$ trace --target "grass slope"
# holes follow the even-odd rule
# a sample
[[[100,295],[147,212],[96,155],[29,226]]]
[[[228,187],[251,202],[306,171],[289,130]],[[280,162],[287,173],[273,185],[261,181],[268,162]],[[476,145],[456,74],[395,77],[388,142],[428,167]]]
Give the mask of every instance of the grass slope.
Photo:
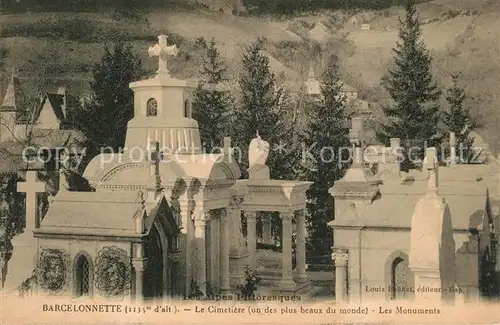
[[[19,68],[21,76],[31,78],[47,75],[69,80],[75,89],[85,88],[85,82],[91,78],[91,67],[101,55],[105,43],[117,35],[130,41],[142,59],[147,71],[155,71],[157,60],[147,57],[147,48],[154,42],[158,33],[174,33],[174,40],[181,49],[180,56],[172,60],[171,69],[174,74],[182,78],[196,77],[200,62],[200,50],[194,46],[196,38],[216,39],[229,67],[230,77],[235,80],[238,72],[240,56],[244,47],[261,35],[267,39],[266,51],[271,57],[271,65],[276,74],[298,84],[308,71],[311,50],[319,40],[313,29],[320,23],[330,31],[331,37],[327,40],[321,40],[323,51],[339,56],[343,79],[360,90],[363,97],[376,101],[384,100],[386,96],[379,86],[380,78],[392,63],[392,50],[397,40],[398,18],[402,11],[398,7],[379,12],[361,12],[349,15],[339,12],[325,12],[318,14],[278,20],[267,17],[236,17],[206,10],[188,11],[184,10],[158,9],[146,15],[147,21],[131,21],[103,13],[70,13],[7,15],[0,16],[0,45],[8,49],[8,55],[2,59],[6,79],[13,65]],[[462,81],[473,98],[469,102],[473,111],[484,118],[484,128],[479,131],[495,152],[500,144],[500,137],[497,131],[500,122],[499,109],[500,49],[498,44],[500,5],[490,0],[438,0],[418,6],[426,42],[434,57],[433,65],[437,81],[444,86],[449,84],[449,72],[462,71]],[[369,23],[372,29],[368,32],[361,32],[360,23]]]

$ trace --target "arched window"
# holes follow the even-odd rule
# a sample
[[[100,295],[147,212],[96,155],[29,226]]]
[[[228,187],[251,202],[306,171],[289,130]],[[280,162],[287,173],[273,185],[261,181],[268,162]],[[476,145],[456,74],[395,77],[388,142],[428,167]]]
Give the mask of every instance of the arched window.
[[[157,116],[157,101],[153,98],[152,98],[148,100],[147,105],[147,110],[146,115],[149,116]]]
[[[90,295],[90,266],[89,261],[85,255],[81,254],[76,260],[75,271],[75,294],[77,297]]]
[[[184,103],[184,117],[186,117],[190,118],[191,116],[191,107],[190,103],[188,99],[186,99]]]

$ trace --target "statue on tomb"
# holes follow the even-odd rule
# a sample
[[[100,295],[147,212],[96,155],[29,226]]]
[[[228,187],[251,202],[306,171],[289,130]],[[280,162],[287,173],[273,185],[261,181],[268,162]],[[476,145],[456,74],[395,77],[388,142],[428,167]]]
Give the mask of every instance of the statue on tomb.
[[[248,151],[249,169],[249,179],[270,179],[269,169],[266,163],[268,157],[270,144],[267,141],[263,140],[257,131],[255,138],[251,140]]]
[[[269,149],[269,142],[262,140],[261,136],[260,136],[258,130],[255,138],[251,140],[248,151],[249,165],[250,168],[257,165],[265,165],[268,157]]]

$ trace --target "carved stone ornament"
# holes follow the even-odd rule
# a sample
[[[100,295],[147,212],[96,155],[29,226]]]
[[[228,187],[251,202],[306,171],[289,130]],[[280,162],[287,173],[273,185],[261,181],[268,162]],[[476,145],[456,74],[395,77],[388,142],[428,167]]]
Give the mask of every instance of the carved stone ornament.
[[[203,208],[197,208],[199,209],[195,209],[191,215],[191,219],[196,222],[202,223],[210,220],[211,218],[211,211],[205,211],[201,209]]]
[[[262,166],[266,165],[267,160],[269,152],[269,142],[262,140],[257,131],[257,134],[255,138],[251,140],[248,150],[249,166],[251,168],[255,166]]]
[[[69,265],[69,254],[63,250],[57,249],[43,249],[39,257],[37,272],[39,288],[48,293],[56,293],[65,289],[68,283],[69,273],[70,268]]]
[[[168,254],[168,261],[174,263],[179,263],[180,261],[180,252],[178,251],[170,251]]]
[[[295,213],[293,209],[287,209],[283,211],[280,211],[280,218],[283,220],[281,221],[290,222],[293,220]]]
[[[104,296],[116,298],[123,297],[124,293],[131,288],[131,267],[130,258],[125,251],[112,245],[111,247],[105,247],[101,249],[96,260],[95,271],[95,282],[96,287]]]
[[[137,198],[136,202],[142,207],[140,208],[145,208],[145,203],[148,195],[146,190],[140,190],[139,192],[138,190]]]
[[[229,207],[232,209],[241,209],[241,206],[243,202],[243,198],[239,197],[236,197],[232,196],[229,202]]]
[[[332,253],[331,256],[331,257],[334,262],[336,266],[346,266],[348,261],[348,250],[343,248],[334,248]]]

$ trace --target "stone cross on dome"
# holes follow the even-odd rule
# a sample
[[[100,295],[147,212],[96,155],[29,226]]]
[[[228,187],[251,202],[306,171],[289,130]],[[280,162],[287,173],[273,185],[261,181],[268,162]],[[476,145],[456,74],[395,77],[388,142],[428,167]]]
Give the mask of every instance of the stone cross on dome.
[[[177,56],[178,52],[178,48],[175,44],[171,46],[167,46],[167,42],[168,36],[164,35],[160,35],[158,38],[158,42],[155,46],[150,46],[148,50],[149,57],[158,56],[159,58],[159,69],[157,70],[157,74],[168,74],[169,72],[167,66],[167,59],[168,55]]]

